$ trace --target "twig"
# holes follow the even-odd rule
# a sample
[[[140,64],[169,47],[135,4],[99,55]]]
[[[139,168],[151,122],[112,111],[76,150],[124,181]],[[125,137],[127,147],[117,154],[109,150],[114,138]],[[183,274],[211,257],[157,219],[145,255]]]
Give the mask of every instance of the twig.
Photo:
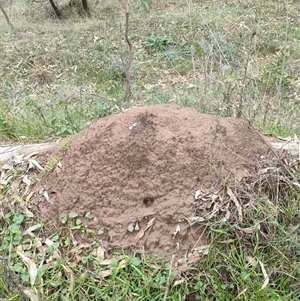
[[[133,97],[131,82],[130,71],[132,60],[132,44],[129,39],[128,35],[129,27],[129,15],[130,13],[128,0],[126,0],[125,3],[125,39],[127,43],[128,47],[128,59],[126,68],[125,73],[125,78],[127,86],[127,90],[129,99]]]
[[[175,256],[173,253],[171,260],[170,261],[169,271],[168,275],[167,282],[165,290],[165,292],[164,296],[163,301],[167,301],[168,294],[170,282],[172,270],[173,263]]]
[[[13,31],[14,29],[12,23],[11,23],[9,18],[5,10],[4,9],[4,8],[0,2],[0,9],[2,12],[8,24],[11,28]]]

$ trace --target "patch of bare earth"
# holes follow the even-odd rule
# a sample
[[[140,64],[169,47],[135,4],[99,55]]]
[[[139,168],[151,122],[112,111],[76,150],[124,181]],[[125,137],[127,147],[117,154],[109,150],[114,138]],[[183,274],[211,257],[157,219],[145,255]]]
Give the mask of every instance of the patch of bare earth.
[[[230,198],[222,205],[222,199],[217,196],[224,183],[236,183],[255,172],[259,158],[267,153],[268,147],[249,124],[234,118],[223,118],[199,113],[195,110],[174,105],[158,105],[131,109],[127,112],[101,119],[85,130],[73,136],[62,160],[62,167],[45,176],[39,184],[48,194],[50,198],[49,203],[41,195],[38,206],[44,219],[58,222],[70,212],[77,212],[83,221],[96,231],[103,228],[104,232],[99,238],[106,249],[117,248],[128,248],[170,258],[173,253],[179,259],[195,250],[199,250],[208,243],[203,226],[198,222],[205,218],[211,218],[210,214],[223,210],[226,216],[226,210],[221,205],[227,206],[231,202],[236,210],[236,218],[238,222],[238,208],[234,202],[230,189],[226,191]],[[83,218],[89,212],[93,215],[93,219]],[[211,197],[209,205],[205,201],[205,195]]]

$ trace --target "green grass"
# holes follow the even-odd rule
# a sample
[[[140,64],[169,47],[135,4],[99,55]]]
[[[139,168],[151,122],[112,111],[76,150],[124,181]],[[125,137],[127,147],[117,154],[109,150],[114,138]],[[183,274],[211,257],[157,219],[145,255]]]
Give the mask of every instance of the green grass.
[[[297,229],[289,230],[290,222],[297,223],[295,214],[281,221],[269,214],[271,208],[262,207],[263,212],[259,212],[250,218],[257,219],[263,215],[267,218],[263,221],[259,220],[261,224],[260,230],[249,235],[239,232],[234,225],[219,224],[215,223],[208,225],[212,243],[208,255],[204,256],[200,262],[192,267],[187,272],[180,274],[175,271],[171,272],[169,296],[167,300],[184,300],[188,294],[196,300],[233,300],[240,292],[243,300],[297,300],[300,290],[298,280],[300,276],[299,260],[300,256],[299,224]],[[5,221],[9,224],[2,239],[2,255],[9,246],[6,241],[11,241],[14,246],[27,246],[31,241],[32,247],[25,252],[26,256],[33,259],[38,263],[47,258],[48,265],[40,265],[33,286],[39,293],[43,288],[43,300],[56,300],[64,297],[70,300],[163,300],[167,283],[170,268],[169,264],[162,264],[159,260],[132,255],[115,254],[113,258],[107,265],[103,267],[103,261],[95,256],[97,249],[101,246],[96,241],[88,248],[77,248],[77,253],[72,252],[73,247],[66,238],[67,231],[58,233],[51,238],[53,245],[43,249],[42,253],[35,251],[37,240],[21,234],[20,225],[27,222],[23,215],[18,214],[14,216],[6,214]],[[3,278],[9,281],[15,272],[20,278],[19,289],[30,286],[30,278],[27,268],[16,254],[12,251],[9,266],[12,270],[10,278]],[[265,280],[260,263],[266,268],[270,283],[262,290],[262,286]],[[7,289],[1,293],[8,297],[10,293],[7,287],[12,283],[6,283],[1,279]],[[101,278],[107,270],[111,276]],[[37,237],[42,237],[37,231],[33,231]],[[66,255],[62,256],[59,250],[63,250]],[[282,218],[286,216],[286,212],[282,212]],[[295,205],[294,210],[300,210]],[[285,207],[278,207],[283,211]]]
[[[14,0],[3,4],[16,31],[11,31],[4,18],[0,18],[0,140],[43,140],[59,136],[67,136],[85,128],[98,119],[134,105],[166,103],[172,102],[195,108],[199,111],[224,116],[239,116],[250,121],[255,127],[275,135],[288,136],[300,135],[299,68],[300,36],[298,1],[212,1],[137,1],[132,3],[129,32],[134,51],[131,74],[135,99],[128,100],[124,78],[127,58],[127,48],[124,39],[124,11],[118,1],[101,1],[90,3],[93,18],[82,18],[76,11],[65,9],[61,20],[54,19],[52,11],[26,1]],[[160,260],[135,254],[115,254],[109,264],[104,266],[96,251],[102,250],[98,242],[101,234],[95,234],[95,242],[86,248],[76,248],[70,233],[78,231],[86,233],[90,230],[80,221],[71,226],[69,217],[58,230],[40,222],[37,217],[28,217],[22,210],[12,190],[12,183],[19,183],[19,196],[24,196],[24,184],[19,181],[26,170],[26,166],[16,166],[10,175],[8,184],[0,186],[0,276],[0,300],[29,300],[30,294],[43,296],[42,300],[163,300],[168,288],[167,300],[258,300],[298,300],[300,293],[300,235],[299,222],[300,194],[293,182],[299,183],[299,167],[293,179],[274,187],[271,180],[265,183],[268,196],[257,193],[251,196],[255,206],[246,212],[243,226],[249,232],[238,229],[235,223],[205,223],[211,243],[208,254],[186,271],[180,273]],[[28,263],[35,264],[38,273],[32,278]],[[270,281],[262,290],[267,274]],[[35,225],[36,229],[25,233],[28,228]],[[106,277],[100,277],[107,272],[111,275]],[[51,238],[47,246],[45,237]]]
[[[208,250],[200,255],[200,259],[188,267],[176,267],[172,261],[130,252],[116,251],[107,256],[101,242],[102,231],[94,232],[85,224],[85,220],[93,218],[91,213],[87,213],[83,219],[75,212],[71,212],[61,220],[60,227],[41,222],[35,212],[28,211],[28,206],[23,200],[30,192],[30,186],[21,180],[28,172],[29,160],[18,162],[11,170],[2,169],[1,195],[0,278],[2,300],[36,300],[33,296],[48,300],[66,299],[71,300],[192,300],[232,300],[236,298],[243,300],[298,300],[300,291],[299,281],[300,273],[300,229],[299,222],[300,210],[299,165],[282,165],[281,159],[264,163],[261,171],[265,176],[252,180],[258,187],[254,188],[253,184],[243,187],[236,186],[234,193],[239,202],[244,205],[243,222],[238,222],[236,207],[230,207],[231,219],[227,222],[220,220],[207,220],[198,225],[205,229],[209,244]],[[77,235],[86,235],[93,240],[91,244],[79,244],[76,240]],[[68,142],[64,141],[61,146],[63,150]],[[39,176],[31,171],[31,175]]]
[[[118,2],[110,1],[105,3],[91,4],[93,19],[82,18],[74,11],[65,9],[61,20],[54,19],[50,9],[37,9],[37,4],[28,4],[21,7],[18,1],[5,7],[15,28],[13,33],[1,19],[1,74],[0,123],[0,139],[25,137],[29,140],[39,140],[59,135],[64,136],[81,130],[97,119],[132,105],[132,101],[138,105],[172,102],[194,107],[200,111],[223,116],[238,116],[249,119],[255,126],[273,134],[293,136],[300,133],[298,118],[300,112],[299,97],[300,87],[298,77],[299,70],[300,34],[296,2],[282,3],[270,1],[217,2],[211,6],[209,2],[139,1],[133,3],[129,30],[134,52],[131,72],[135,99],[128,103],[124,79],[127,55],[127,48],[124,39],[124,12]]]

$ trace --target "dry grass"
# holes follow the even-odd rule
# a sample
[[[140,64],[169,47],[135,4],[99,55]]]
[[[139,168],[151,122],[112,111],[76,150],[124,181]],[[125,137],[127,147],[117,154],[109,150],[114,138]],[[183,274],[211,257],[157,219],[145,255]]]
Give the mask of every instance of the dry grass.
[[[61,227],[43,223],[31,203],[32,191],[41,169],[34,156],[17,157],[1,167],[0,190],[0,220],[1,224],[0,281],[4,289],[0,297],[4,300],[55,300],[59,298],[93,300],[161,300],[165,296],[170,300],[201,300],[206,297],[212,300],[232,300],[240,296],[244,300],[297,300],[300,290],[298,279],[300,275],[299,259],[300,255],[300,230],[299,225],[300,207],[299,162],[285,154],[281,157],[262,158],[258,170],[243,181],[234,183],[225,178],[213,192],[200,191],[196,199],[207,204],[206,208],[215,208],[212,212],[196,211],[198,217],[190,219],[192,223],[199,223],[209,237],[209,243],[192,256],[183,264],[176,267],[164,264],[160,259],[150,258],[143,255],[117,253],[108,255],[101,244],[101,232],[95,233],[83,223],[76,212],[71,212],[61,220]],[[77,234],[93,236],[95,240],[90,244],[79,244],[75,238]],[[91,218],[90,212],[85,218]]]
[[[124,39],[124,10],[119,1],[90,1],[92,18],[82,18],[75,9],[66,8],[65,2],[59,2],[60,7],[64,7],[61,20],[57,20],[47,7],[18,0],[11,0],[3,4],[15,29],[13,32],[2,17],[0,21],[0,140],[44,140],[59,136],[67,136],[84,128],[99,118],[135,105],[173,102],[196,108],[200,111],[225,116],[239,116],[247,119],[255,126],[273,134],[288,135],[300,134],[299,72],[300,34],[298,1],[170,1],[141,0],[132,2],[129,32],[134,51],[131,73],[134,98],[128,99],[124,79],[127,60],[127,46]],[[40,222],[27,203],[36,174],[34,162],[29,171],[29,161],[23,159],[10,166],[1,166],[0,191],[1,254],[0,271],[0,300],[33,300],[36,295],[43,295],[43,300],[162,300],[166,294],[169,300],[298,300],[300,289],[298,280],[300,276],[299,187],[299,162],[287,157],[263,159],[255,177],[235,186],[230,183],[222,183],[224,196],[234,199],[231,209],[232,222],[226,223],[222,217],[204,221],[204,225],[209,232],[211,243],[209,252],[189,269],[181,273],[152,259],[118,254],[106,267],[97,258],[103,255],[98,241],[88,247],[77,246],[70,228],[74,226],[79,231],[89,231],[84,225],[76,224],[76,215],[66,217],[61,229],[54,229],[52,237],[45,237],[45,229],[51,227]]]
[[[13,5],[5,6],[16,29],[12,33],[3,18],[1,26],[1,91],[3,100],[0,104],[3,113],[0,117],[0,132],[2,139],[6,137],[40,139],[55,135],[67,135],[86,127],[90,122],[100,117],[133,105],[173,102],[194,107],[201,111],[226,116],[237,116],[248,119],[256,126],[272,133],[283,135],[299,135],[299,55],[299,41],[298,6],[296,2],[281,3],[252,1],[226,2],[215,1],[213,6],[210,2],[186,1],[137,1],[136,9],[133,3],[129,30],[134,52],[131,72],[134,99],[128,101],[124,81],[127,58],[127,48],[124,38],[124,10],[118,1],[91,3],[92,19],[81,18],[75,11],[64,9],[62,20],[56,20],[50,10],[42,9],[36,5],[20,6],[18,1],[13,1]],[[31,121],[34,115],[34,126]]]

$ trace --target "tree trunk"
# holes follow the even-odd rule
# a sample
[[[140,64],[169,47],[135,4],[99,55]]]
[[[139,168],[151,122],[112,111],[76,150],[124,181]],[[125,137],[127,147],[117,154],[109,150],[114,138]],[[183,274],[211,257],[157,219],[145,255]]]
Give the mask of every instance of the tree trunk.
[[[55,13],[58,18],[60,18],[61,14],[61,13],[56,5],[53,0],[49,0],[49,1],[51,5],[54,10]]]
[[[90,13],[88,5],[87,0],[82,0],[82,5],[84,10],[88,17],[92,16],[90,14]]]

